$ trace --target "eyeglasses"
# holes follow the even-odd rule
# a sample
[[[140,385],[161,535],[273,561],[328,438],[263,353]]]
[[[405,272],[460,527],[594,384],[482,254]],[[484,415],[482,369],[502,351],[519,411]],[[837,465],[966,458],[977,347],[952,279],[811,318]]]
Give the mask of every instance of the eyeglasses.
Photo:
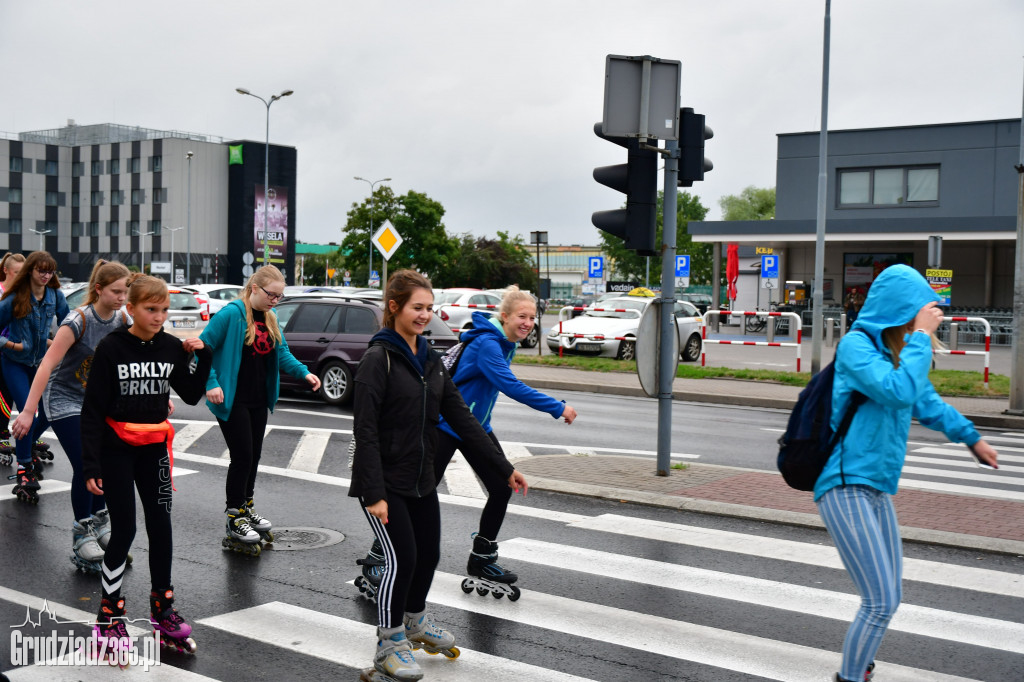
[[[44,270],[36,269],[35,271],[41,276],[45,277],[49,277],[55,274],[55,270]]]
[[[263,292],[266,295],[270,302],[274,302],[279,301],[283,297],[283,293],[279,294],[271,293],[261,286],[257,285]]]

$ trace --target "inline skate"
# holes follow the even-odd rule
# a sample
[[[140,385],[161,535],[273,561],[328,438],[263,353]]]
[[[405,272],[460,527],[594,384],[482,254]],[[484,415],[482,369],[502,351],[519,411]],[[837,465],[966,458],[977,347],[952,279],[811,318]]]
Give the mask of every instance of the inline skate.
[[[385,630],[378,628],[378,636],[379,640],[374,658],[374,667],[362,670],[359,679],[363,682],[414,682],[423,678],[423,673],[413,656],[411,643],[407,640],[402,627],[389,636]]]
[[[0,464],[7,466],[14,464],[16,448],[10,441],[10,434],[9,430],[5,429],[0,434]]]
[[[115,601],[105,597],[101,600],[101,606],[94,625],[92,641],[88,645],[93,650],[88,652],[100,656],[99,660],[105,660],[111,665],[118,665],[123,669],[127,667],[124,656],[119,653],[123,650],[130,650],[132,645],[125,621],[125,602],[123,598],[119,598]]]
[[[226,534],[222,541],[222,547],[237,552],[258,557],[261,552],[260,535],[253,530],[244,511],[229,507],[226,511]]]
[[[385,566],[383,550],[379,540],[375,539],[371,548],[365,558],[356,560],[357,565],[363,565],[362,574],[355,579],[354,583],[362,595],[372,602],[376,601]]]
[[[459,657],[461,651],[454,646],[455,636],[450,632],[436,625],[429,614],[425,613],[415,614],[406,613],[404,617],[405,633],[407,639],[414,649],[422,649],[431,655],[442,654],[453,660]]]
[[[91,518],[93,528],[100,548],[105,551],[109,541],[109,537],[111,532],[110,525],[109,511],[104,508],[94,513]],[[133,562],[133,555],[128,553],[126,559],[127,566],[131,566]]]
[[[197,648],[196,643],[191,636],[192,628],[179,614],[173,607],[174,601],[173,587],[169,587],[162,592],[152,591],[150,595],[151,613],[150,620],[162,648],[186,654],[194,654]]]
[[[32,468],[30,462],[27,466],[19,464],[17,473],[8,477],[8,480],[14,480],[15,484],[12,489],[12,494],[15,494],[20,501],[32,504],[37,504],[39,500],[38,491],[41,487]]]
[[[250,527],[259,534],[261,540],[269,544],[274,543],[274,535],[272,531],[272,523],[253,509],[253,499],[251,498],[243,505],[242,510],[248,520]]]
[[[98,543],[92,518],[86,518],[73,523],[73,555],[69,558],[79,571],[85,574],[100,574],[102,567],[102,562],[104,555],[104,551]]]
[[[498,556],[498,544],[474,533],[474,541],[473,550],[468,560],[467,571],[470,577],[463,580],[461,587],[464,593],[468,594],[475,589],[479,595],[484,596],[490,592],[494,598],[499,599],[507,595],[510,601],[517,601],[521,595],[520,589],[513,584],[519,579],[516,573],[507,570],[496,563]]]

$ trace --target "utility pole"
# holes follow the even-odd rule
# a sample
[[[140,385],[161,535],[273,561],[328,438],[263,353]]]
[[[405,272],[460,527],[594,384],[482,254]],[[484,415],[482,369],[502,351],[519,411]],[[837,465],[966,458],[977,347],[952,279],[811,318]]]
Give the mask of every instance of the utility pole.
[[[825,7],[821,107],[821,128],[819,138],[819,169],[817,189],[817,208],[814,277],[814,289],[812,299],[812,309],[813,313],[811,373],[815,375],[820,371],[821,365],[822,341],[824,323],[823,314],[823,295],[827,185],[827,128],[830,39],[830,0],[826,0]]]
[[[1024,114],[1022,114],[1019,160],[1015,167],[1018,173],[1018,194],[1014,278],[1013,319],[1010,390],[1009,414],[1024,415],[1024,338],[1024,275]]]

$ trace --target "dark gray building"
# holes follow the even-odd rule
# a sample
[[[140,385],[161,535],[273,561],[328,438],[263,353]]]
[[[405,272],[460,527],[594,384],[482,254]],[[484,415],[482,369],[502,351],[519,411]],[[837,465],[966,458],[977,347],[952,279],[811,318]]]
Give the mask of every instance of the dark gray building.
[[[828,132],[825,280],[825,301],[838,303],[851,288],[865,289],[882,268],[895,262],[908,263],[923,273],[927,266],[927,243],[930,236],[943,237],[942,269],[952,270],[952,305],[959,307],[1012,307],[1018,175],[1015,169],[1020,153],[1021,119],[1002,120]],[[696,241],[734,243],[781,255],[781,281],[813,281],[816,225],[819,132],[778,135],[776,218],[771,221],[691,222],[688,230]]]

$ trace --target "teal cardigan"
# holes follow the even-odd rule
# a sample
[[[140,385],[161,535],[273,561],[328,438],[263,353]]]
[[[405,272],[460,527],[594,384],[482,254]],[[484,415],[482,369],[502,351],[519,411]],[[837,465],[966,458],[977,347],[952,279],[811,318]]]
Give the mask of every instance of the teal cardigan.
[[[224,402],[216,405],[207,400],[206,404],[215,416],[226,421],[230,414],[237,387],[237,382],[246,330],[245,308],[242,299],[237,299],[224,306],[211,320],[199,338],[213,351],[213,361],[206,387],[207,391],[220,387],[224,394]],[[293,356],[283,336],[281,343],[275,345],[274,351],[268,358],[266,382],[267,406],[272,412],[278,399],[280,383],[279,372],[283,371],[302,380],[310,373],[307,367]],[[266,315],[275,315],[271,310]]]

